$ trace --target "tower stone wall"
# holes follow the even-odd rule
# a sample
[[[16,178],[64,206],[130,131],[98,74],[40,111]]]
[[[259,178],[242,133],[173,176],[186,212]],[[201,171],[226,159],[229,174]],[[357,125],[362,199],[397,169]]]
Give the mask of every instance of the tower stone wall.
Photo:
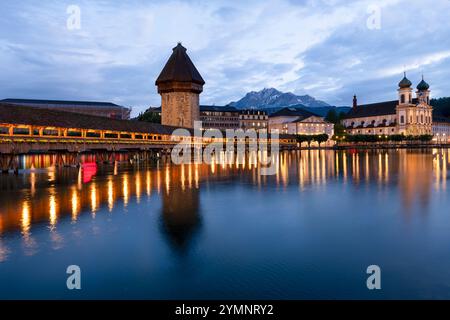
[[[186,92],[178,91],[176,92],[169,92],[161,93],[162,115],[161,121],[163,125],[167,125],[171,126],[193,128],[195,121],[200,121],[199,102],[199,94],[191,92]]]

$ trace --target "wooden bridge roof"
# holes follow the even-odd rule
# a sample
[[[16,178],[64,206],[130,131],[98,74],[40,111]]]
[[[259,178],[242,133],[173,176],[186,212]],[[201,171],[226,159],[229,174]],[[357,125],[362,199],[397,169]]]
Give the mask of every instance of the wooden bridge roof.
[[[44,127],[53,127],[77,129],[108,130],[112,131],[129,132],[144,133],[163,134],[170,135],[177,128],[158,124],[129,120],[119,120],[89,115],[80,114],[64,111],[49,110],[45,109],[10,104],[0,103],[0,123],[6,124],[39,126]]]

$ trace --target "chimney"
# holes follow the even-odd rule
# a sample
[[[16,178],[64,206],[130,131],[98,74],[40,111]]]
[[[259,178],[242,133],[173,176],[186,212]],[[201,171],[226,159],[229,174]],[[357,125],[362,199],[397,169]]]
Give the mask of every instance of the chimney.
[[[356,95],[354,95],[353,100],[353,108],[356,108],[358,104],[357,103],[357,99]]]

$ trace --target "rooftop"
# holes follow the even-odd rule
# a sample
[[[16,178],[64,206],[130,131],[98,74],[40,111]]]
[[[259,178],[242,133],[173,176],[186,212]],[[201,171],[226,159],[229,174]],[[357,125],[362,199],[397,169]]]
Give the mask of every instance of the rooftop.
[[[346,119],[366,117],[375,116],[387,115],[392,114],[396,114],[396,108],[398,104],[398,100],[394,100],[392,101],[388,101],[377,103],[363,105],[359,105],[353,108],[349,111],[345,117]],[[418,100],[413,98],[412,104],[417,104]]]
[[[169,82],[173,81],[180,82],[191,82],[203,85],[205,84],[205,82],[200,74],[189,57],[186,52],[186,48],[181,45],[179,42],[175,48],[173,48],[173,52],[157,79],[155,84],[158,85],[165,82]]]
[[[112,107],[123,108],[122,106],[109,102],[103,102],[81,101],[77,101],[55,100],[50,100],[30,99],[5,99],[0,101],[0,103],[19,104],[29,104],[52,105],[59,105],[63,106],[68,105],[86,106],[107,107]]]
[[[321,116],[314,113],[301,108],[292,108],[286,107],[276,112],[269,116],[271,117],[292,116],[302,117],[304,119],[313,116],[321,117]]]
[[[240,112],[239,110],[234,107],[228,106],[222,106],[200,105],[200,111],[205,112],[203,111],[221,112]]]
[[[5,124],[17,124],[47,127],[56,127],[63,128],[103,130],[146,133],[167,134],[171,134],[175,128],[158,124],[128,120],[119,120],[96,116],[88,115],[56,110],[51,110],[25,106],[19,106],[0,102],[0,123]]]

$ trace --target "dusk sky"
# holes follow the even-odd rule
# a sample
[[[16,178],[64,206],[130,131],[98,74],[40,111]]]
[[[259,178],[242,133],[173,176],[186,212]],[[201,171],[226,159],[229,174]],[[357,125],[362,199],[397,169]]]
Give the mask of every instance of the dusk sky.
[[[351,105],[352,95],[357,93],[360,104],[395,99],[397,86],[404,69],[415,86],[423,73],[431,88],[433,97],[450,96],[450,0],[397,0],[367,1],[332,0],[310,1],[305,0],[277,1],[126,1],[1,1],[0,32],[0,98],[26,98],[110,101],[126,106],[133,106],[134,114],[150,106],[159,106],[160,100],[154,82],[177,42],[182,42],[206,82],[201,99],[202,104],[223,105],[241,98],[246,92],[271,87],[300,94],[308,94],[334,105]],[[68,28],[67,23],[72,16],[67,10],[71,4],[80,8],[80,28]]]

